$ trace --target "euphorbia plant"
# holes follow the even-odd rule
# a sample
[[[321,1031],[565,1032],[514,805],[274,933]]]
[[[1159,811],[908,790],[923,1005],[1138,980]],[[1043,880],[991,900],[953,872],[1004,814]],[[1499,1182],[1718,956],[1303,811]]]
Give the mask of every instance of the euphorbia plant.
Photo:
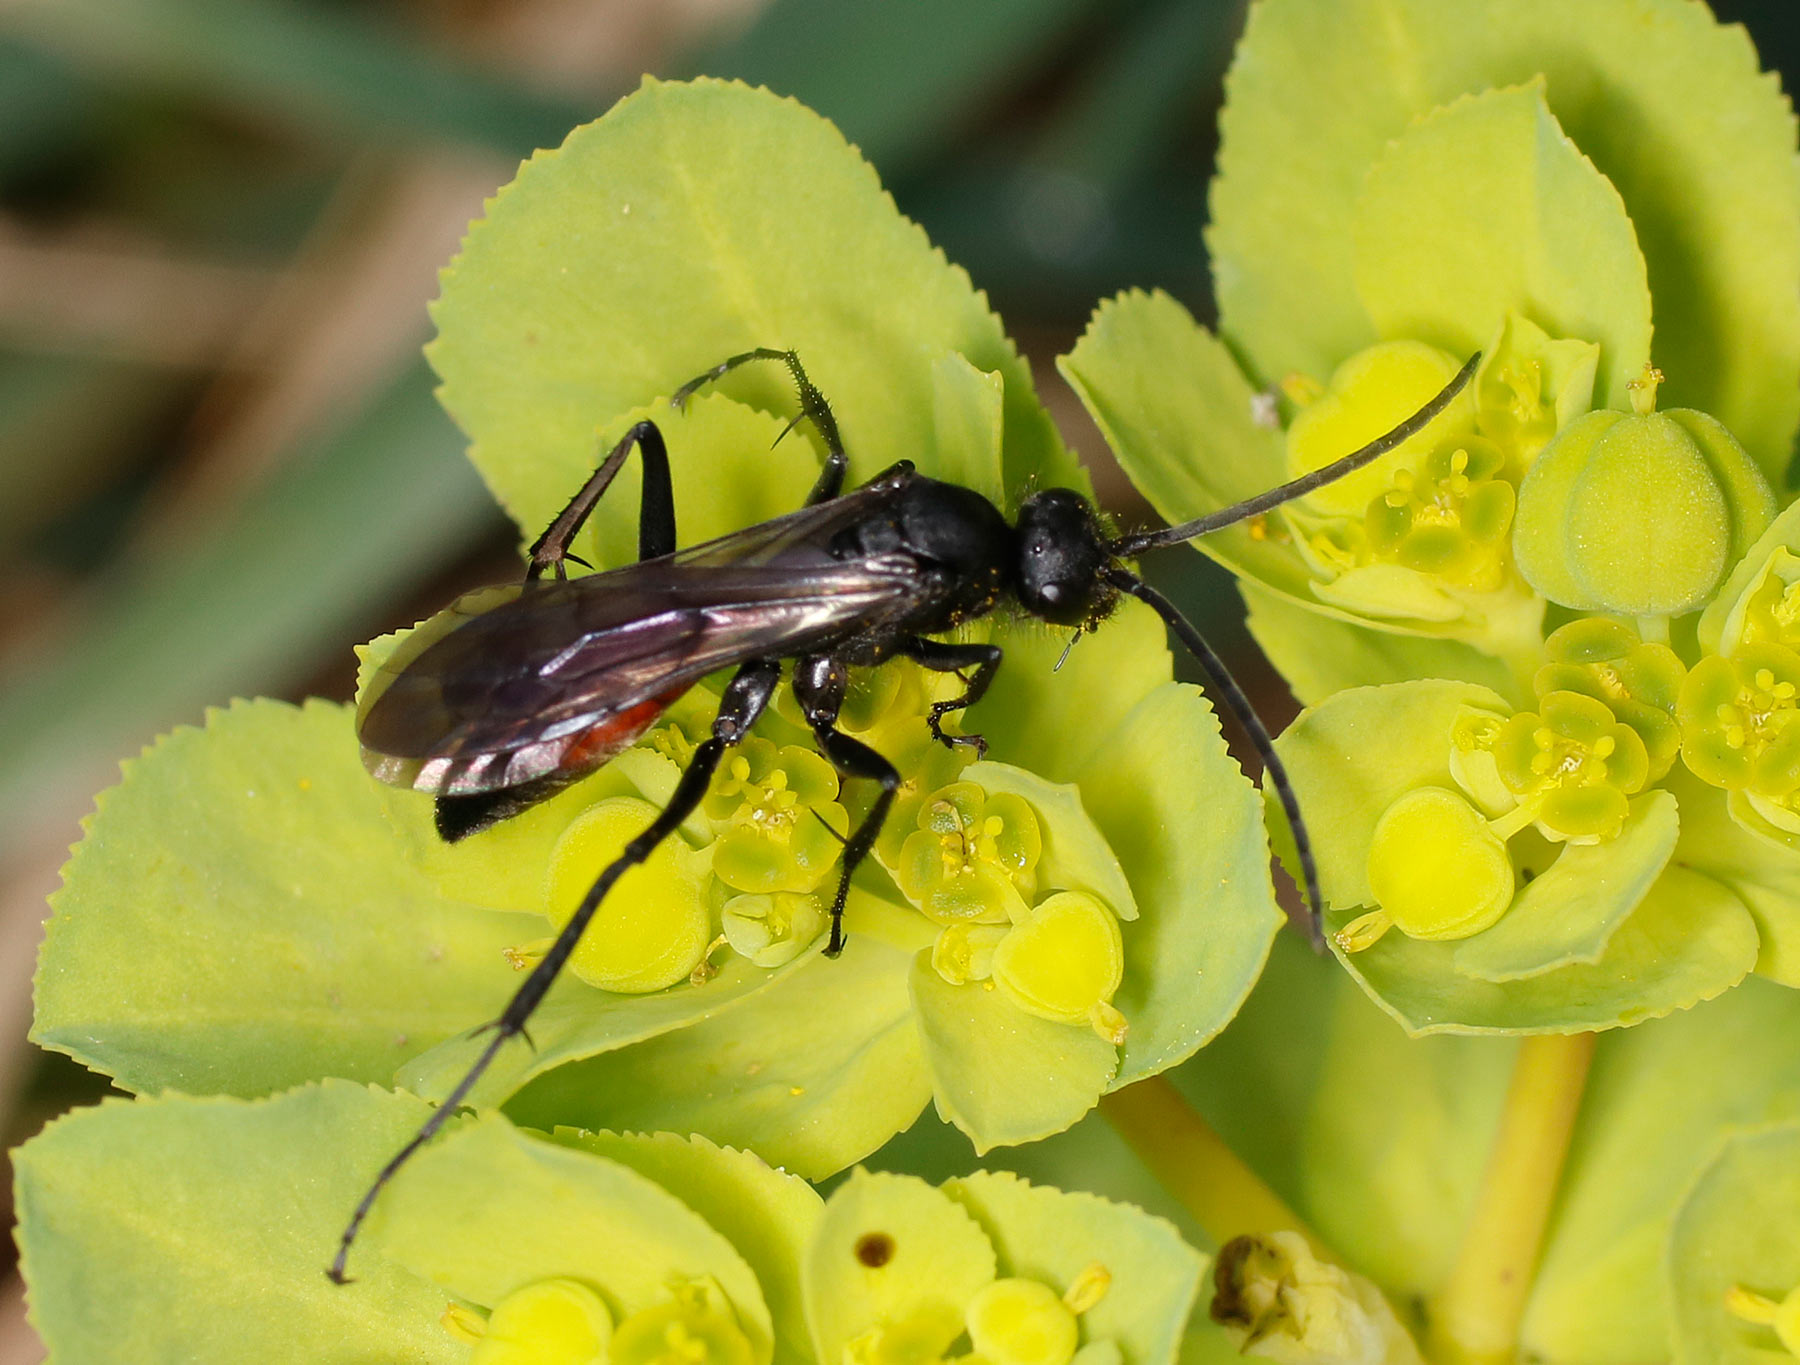
[[[852,891],[843,956],[825,961],[819,935],[847,829],[874,797],[816,756],[800,718],[775,706],[721,770],[697,815],[611,898],[564,982],[470,1098],[535,1127],[698,1131],[818,1180],[844,1169],[914,1122],[929,1101],[983,1150],[1065,1130],[1107,1092],[1181,1061],[1225,1025],[1252,985],[1279,922],[1258,796],[1228,756],[1202,693],[1173,681],[1159,623],[1130,606],[1056,670],[1068,639],[999,621],[1008,667],[963,724],[987,737],[986,756],[935,744],[925,718],[959,684],[899,660],[860,680],[843,725],[897,762],[906,780],[886,832]],[[798,507],[819,470],[813,433],[784,434],[790,397],[764,376],[742,374],[676,409],[667,395],[719,358],[775,339],[798,352],[833,405],[859,480],[903,458],[1012,508],[1033,485],[1087,486],[1035,398],[1027,372],[978,295],[891,206],[869,170],[828,124],[798,106],[739,85],[650,83],[555,152],[539,155],[489,207],[445,276],[431,357],[478,465],[529,541],[561,506],[595,456],[634,422],[654,415],[673,454],[678,535],[688,545]],[[464,1073],[481,1025],[601,867],[668,796],[719,700],[702,684],[602,771],[529,811],[452,845],[437,837],[428,795],[373,785],[360,769],[350,707],[239,704],[153,747],[105,797],[59,898],[39,980],[38,1034],[137,1091],[268,1097],[321,1076],[402,1086],[433,1099]],[[573,550],[598,566],[631,557],[635,487],[616,487]],[[112,992],[106,960],[146,977],[167,962],[167,992]],[[364,689],[406,635],[364,650]],[[1135,773],[1179,762],[1183,782],[1143,784]],[[812,211],[796,219],[787,186],[808,185]],[[284,1256],[267,1273],[312,1276]]]
[[[1472,346],[1486,350],[1477,384],[1448,419],[1358,477],[1205,547],[1241,576],[1254,633],[1309,707],[1278,743],[1303,795],[1342,965],[1409,1034],[1524,1035],[1484,1189],[1458,1208],[1470,1226],[1455,1258],[1387,1282],[1429,1302],[1427,1337],[1446,1359],[1506,1357],[1523,1338],[1544,1359],[1656,1359],[1667,1321],[1654,1291],[1636,1291],[1636,1321],[1608,1347],[1537,1310],[1557,1293],[1556,1224],[1539,1285],[1530,1276],[1564,1150],[1583,1151],[1573,1103],[1596,1050],[1592,1033],[1698,1006],[1754,974],[1794,988],[1800,863],[1789,833],[1795,674],[1782,566],[1794,552],[1786,469],[1796,425],[1800,250],[1793,114],[1742,38],[1693,4],[1338,5],[1272,0],[1255,8],[1231,78],[1209,236],[1219,288],[1220,336],[1207,335],[1168,298],[1130,294],[1104,306],[1064,368],[1132,476],[1168,517],[1190,517],[1272,474],[1318,464],[1322,445],[1368,429]],[[1783,1111],[1779,1046],[1735,1117]],[[1655,1175],[1656,1240],[1703,1151],[1689,1150],[1680,1171]],[[1146,383],[1152,357],[1186,366],[1187,382]],[[1590,1319],[1619,1321],[1606,1294],[1587,1296]],[[1224,460],[1187,456],[1206,437]]]
[[[1732,1130],[1794,1117],[1800,1030],[1800,704],[1800,534],[1783,476],[1800,406],[1800,205],[1791,114],[1741,38],[1686,0],[1262,1],[1232,72],[1210,234],[1222,312],[1216,338],[1161,294],[1107,302],[1063,367],[1135,481],[1167,517],[1185,519],[1321,465],[1414,411],[1476,349],[1485,355],[1471,389],[1392,457],[1209,546],[1244,581],[1253,631],[1310,708],[1281,740],[1317,849],[1340,968],[1285,949],[1233,1028],[1277,931],[1261,799],[1226,754],[1205,699],[1171,678],[1159,623],[1129,606],[1061,661],[1068,639],[1000,621],[1007,667],[963,725],[989,740],[985,759],[932,743],[924,720],[946,681],[901,662],[859,679],[844,726],[896,762],[907,782],[852,898],[843,958],[821,958],[822,891],[869,796],[810,753],[799,717],[772,707],[677,838],[620,890],[568,979],[471,1097],[475,1108],[394,1183],[342,1292],[320,1273],[356,1192],[470,1060],[472,1041],[593,873],[667,796],[718,702],[703,684],[601,773],[453,847],[436,838],[428,797],[373,785],[358,765],[349,707],[237,704],[130,763],[70,864],[40,968],[37,1035],[141,1096],[65,1120],[20,1154],[23,1242],[37,1320],[58,1353],[88,1358],[1043,1362],[1169,1361],[1200,1263],[1166,1225],[1113,1204],[983,1173],[944,1185],[856,1174],[824,1203],[807,1187],[860,1161],[925,1163],[933,1125],[882,1151],[930,1102],[992,1165],[1045,1163],[1060,1186],[1133,1189],[1218,1253],[1211,1317],[1189,1324],[1189,1358],[1637,1361],[1783,1343],[1797,1267],[1778,1247],[1792,1129]],[[1085,486],[996,320],[824,121],[763,91],[704,81],[647,87],[521,170],[446,271],[431,356],[478,467],[529,542],[618,435],[648,416],[666,432],[684,545],[791,510],[817,475],[819,453],[777,376],[740,372],[677,412],[665,400],[682,381],[751,346],[792,346],[835,407],[857,480],[903,458],[1013,508],[1031,485]],[[637,475],[628,468],[575,549],[602,567],[632,557]],[[1079,1120],[1097,1104],[1181,1202],[1159,1197],[1127,1155]],[[246,1307],[275,1294],[305,1305],[275,1321]],[[1191,1094],[1245,1161],[1209,1134],[1177,1092]],[[404,637],[366,648],[364,684]],[[101,1276],[108,1314],[83,1318]]]

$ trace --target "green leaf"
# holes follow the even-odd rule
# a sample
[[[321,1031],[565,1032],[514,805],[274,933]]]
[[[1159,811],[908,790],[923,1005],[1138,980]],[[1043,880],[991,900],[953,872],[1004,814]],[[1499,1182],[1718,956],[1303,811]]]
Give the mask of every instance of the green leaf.
[[[1173,1076],[1226,1140],[1357,1270],[1373,1275],[1396,1300],[1429,1297],[1440,1289],[1453,1264],[1486,1164],[1516,1050],[1510,1039],[1406,1035],[1297,942],[1283,938],[1263,980],[1233,1028]],[[1800,1115],[1800,1056],[1791,1043],[1800,1027],[1800,993],[1752,980],[1688,1011],[1601,1035],[1525,1319],[1521,1354],[1546,1361],[1648,1361],[1668,1358],[1667,1294],[1658,1272],[1671,1216],[1717,1137],[1740,1125]]]
[[[1074,782],[1107,735],[1154,687],[1170,679],[1172,666],[1164,625],[1149,607],[1130,599],[1091,638],[1085,635],[1070,650],[1068,637],[1028,620],[996,622],[990,638],[1004,649],[1004,662],[986,696],[966,713],[964,730],[989,739],[989,757],[1029,770],[1053,782]]]
[[[1305,607],[1248,579],[1237,584],[1248,608],[1247,627],[1301,704],[1314,707],[1338,691],[1427,678],[1467,682],[1491,690],[1516,707],[1530,704],[1530,688],[1516,679],[1503,661],[1461,641],[1403,634],[1354,624]]]
[[[843,1360],[849,1342],[874,1327],[917,1323],[942,1339],[932,1356],[940,1355],[962,1329],[964,1307],[972,1295],[995,1277],[995,1252],[979,1225],[956,1201],[914,1177],[858,1171],[839,1187],[828,1202],[806,1262],[806,1301],[816,1359],[822,1362]]]
[[[1629,398],[1624,385],[1639,375],[1650,354],[1651,300],[1633,228],[1617,192],[1563,132],[1547,106],[1542,80],[1529,85],[1466,96],[1412,124],[1376,161],[1359,198],[1352,228],[1355,291],[1380,337],[1423,339],[1463,357],[1489,344],[1510,312],[1528,316],[1554,336],[1599,342],[1602,360],[1594,402],[1621,407]]]
[[[1316,1087],[1304,1111],[1298,1210],[1353,1268],[1376,1279],[1397,1302],[1436,1290],[1452,1268],[1481,1183],[1514,1056],[1514,1047],[1504,1040],[1455,1037],[1409,1038],[1354,989],[1337,992],[1329,1012]],[[1266,1058],[1264,1065],[1282,1066],[1280,1055]]]
[[[937,443],[933,355],[953,350],[1005,382],[1005,486],[1016,495],[1029,477],[1086,486],[1034,394],[1028,371],[978,293],[893,207],[870,169],[829,123],[795,103],[742,85],[713,81],[669,85],[651,80],[597,121],[573,132],[560,149],[536,154],[491,202],[444,278],[430,359],[444,381],[442,399],[472,440],[471,456],[517,523],[531,531],[547,523],[593,466],[594,428],[617,414],[652,401],[727,357],[759,346],[794,348],[837,415],[857,480],[906,457],[932,473]],[[793,411],[792,385],[778,366],[764,365],[724,386],[774,412]]]
[[[1800,503],[1795,503],[1777,515],[1754,543],[1735,564],[1712,600],[1700,615],[1697,630],[1699,646],[1704,653],[1729,653],[1740,643],[1746,595],[1761,579],[1772,555],[1780,548],[1800,554]],[[1728,628],[1733,638],[1727,644],[1725,638]]]
[[[1673,1220],[1699,1169],[1727,1133],[1744,1126],[1800,1117],[1800,1053],[1792,1044],[1800,1032],[1800,994],[1762,981],[1750,981],[1690,1011],[1600,1038],[1522,1329],[1522,1352],[1548,1360],[1659,1360],[1669,1358],[1671,1308],[1679,1318],[1683,1296],[1669,1297],[1662,1270]],[[1792,1247],[1792,1218],[1784,1224]]]
[[[1574,7],[1555,0],[1487,0],[1451,6],[1433,0],[1272,0],[1253,9],[1228,80],[1208,237],[1224,331],[1263,382],[1297,371],[1321,377],[1377,335],[1355,292],[1355,244],[1347,231],[1369,169],[1418,117],[1460,96],[1544,76],[1549,107],[1576,145],[1617,188],[1636,228],[1657,310],[1657,362],[1668,375],[1665,404],[1709,411],[1732,429],[1777,486],[1785,472],[1800,405],[1800,216],[1793,114],[1774,77],[1762,76],[1748,36],[1685,0],[1600,0]]]
[[[532,1045],[504,1048],[471,1093],[471,1103],[486,1106],[498,1104],[536,1079],[578,1062],[694,1027],[715,1018],[816,958],[817,949],[777,969],[764,969],[735,954],[703,985],[683,984],[649,995],[619,995],[596,989],[566,974],[530,1019]],[[449,1093],[488,1044],[488,1038],[468,1031],[499,1012],[520,978],[499,982],[488,997],[464,1022],[464,1031],[417,1057],[399,1071],[404,1087],[434,1098]],[[534,1116],[532,1121],[542,1126],[574,1118]],[[514,941],[545,937],[541,920],[535,932]]]
[[[1542,974],[1570,964],[1600,962],[1617,928],[1627,919],[1668,863],[1680,831],[1676,797],[1656,789],[1635,800],[1620,835],[1596,845],[1566,845],[1548,869],[1524,887],[1496,925],[1457,944],[1452,957],[1456,971],[1488,981],[1503,982]]]
[[[1100,1113],[1092,1113],[1071,1128],[1041,1142],[993,1151],[978,1160],[966,1135],[928,1108],[916,1124],[869,1159],[870,1168],[915,1174],[932,1181],[942,1181],[980,1169],[1011,1171],[1036,1184],[1094,1193],[1114,1202],[1132,1204],[1170,1222],[1192,1246],[1206,1246],[1205,1234],[1185,1210],[1152,1175]],[[1327,979],[1341,981],[1343,976],[1331,967]]]
[[[665,1301],[671,1280],[712,1277],[724,1292],[760,1363],[766,1365],[773,1353],[773,1323],[754,1272],[729,1241],[677,1197],[626,1165],[522,1133],[497,1114],[466,1123],[420,1151],[395,1177],[370,1216],[366,1236],[391,1258],[461,1298],[491,1308],[516,1290],[543,1279],[570,1278],[600,1289],[617,1319]]]
[[[508,993],[503,947],[541,933],[542,920],[481,910],[445,899],[403,860],[382,811],[380,791],[359,765],[348,709],[315,701],[302,708],[261,700],[210,713],[205,730],[181,728],[126,765],[124,781],[102,795],[56,895],[38,970],[36,1040],[108,1073],[129,1089],[260,1095],[324,1075],[387,1082],[405,1060],[491,1015]]]
[[[356,1282],[339,1288],[323,1272],[346,1220],[372,1173],[431,1112],[419,1099],[330,1080],[264,1101],[174,1096],[134,1102],[109,1101],[58,1120],[13,1155],[24,1272],[30,1285],[30,1318],[51,1351],[64,1361],[181,1361],[452,1362],[467,1360],[467,1348],[439,1327],[444,1295],[363,1245],[354,1264]]]
[[[1411,1039],[1331,962],[1317,957],[1295,936],[1281,935],[1263,977],[1231,1029],[1171,1076],[1209,1123],[1354,1270],[1373,1278],[1398,1302],[1432,1293],[1450,1273],[1481,1181],[1517,1047],[1511,1039],[1441,1036]]]
[[[1374,1276],[1396,1301],[1437,1293],[1454,1262],[1490,1151],[1517,1048],[1512,1039],[1444,1036],[1410,1039],[1331,968],[1284,935],[1257,990],[1227,1034],[1172,1075],[1225,1140],[1357,1270]],[[1800,1115],[1800,993],[1752,980],[1690,1010],[1601,1036],[1525,1322],[1523,1355],[1548,1361],[1650,1361],[1668,1356],[1665,1292],[1657,1273],[1670,1217],[1716,1137],[1736,1125]]]
[[[802,505],[819,472],[818,452],[797,432],[784,438],[787,421],[713,391],[702,391],[677,410],[665,401],[638,407],[605,421],[591,444],[587,459],[593,468],[638,421],[653,420],[667,445],[678,545],[685,548],[794,511]],[[638,561],[642,460],[635,455],[628,459],[576,540],[575,551],[601,569]],[[527,537],[534,537],[551,518],[521,525]],[[579,479],[562,490],[560,501],[566,502],[579,486]]]
[[[932,363],[933,411],[937,443],[931,476],[977,491],[998,506],[1006,506],[1008,496],[1003,467],[1004,413],[1004,378],[998,373],[983,372],[955,351],[945,351]]]
[[[1168,521],[1195,515],[1187,508],[1224,506],[1260,493],[1288,478],[1284,442],[1278,427],[1256,421],[1258,394],[1223,343],[1199,323],[1181,303],[1163,291],[1129,290],[1099,302],[1074,350],[1058,359],[1058,368],[1083,401],[1136,486]],[[1224,532],[1210,544],[1243,537],[1241,530]],[[1239,554],[1255,553],[1256,546],[1239,546]],[[1195,445],[1192,438],[1202,431],[1207,439]]]
[[[639,1173],[673,1195],[725,1237],[753,1269],[769,1307],[775,1335],[775,1360],[782,1365],[803,1365],[811,1359],[801,1345],[808,1340],[802,1293],[804,1254],[822,1214],[822,1200],[804,1181],[771,1167],[749,1153],[717,1146],[698,1134],[685,1139],[668,1133],[649,1135],[582,1132],[562,1128],[551,1136],[556,1142],[590,1151]]]
[[[1343,910],[1374,904],[1367,877],[1368,852],[1377,822],[1390,805],[1404,793],[1423,786],[1456,787],[1449,769],[1452,727],[1461,706],[1504,712],[1505,705],[1497,695],[1472,684],[1441,680],[1420,680],[1343,692],[1302,713],[1274,745],[1291,775],[1314,847],[1322,893],[1328,905]]]
[[[1800,1219],[1800,1123],[1790,1122],[1731,1137],[1706,1167],[1676,1215],[1670,1237],[1666,1267],[1675,1361],[1680,1365],[1746,1365],[1780,1359],[1776,1335],[1768,1325],[1754,1325],[1730,1314],[1724,1305],[1728,1292],[1746,1288],[1778,1303],[1800,1284],[1800,1241],[1792,1235]]]
[[[864,1157],[914,1120],[931,1094],[906,987],[911,957],[927,939],[920,916],[855,890],[847,918],[848,946],[836,961],[812,956],[789,968],[774,988],[715,1015],[642,1043],[546,1072],[509,1100],[506,1111],[521,1122],[547,1128],[557,1124],[705,1133],[713,1141],[749,1149],[770,1163],[818,1180]]]
[[[1227,751],[1210,705],[1197,687],[1167,682],[1147,696],[1101,741],[1077,779],[1085,807],[1123,865],[1136,893],[1140,918],[1121,926],[1125,953],[1124,979],[1113,1001],[1130,1024],[1113,1089],[1164,1070],[1199,1049],[1229,1022],[1256,980],[1283,917],[1274,899],[1260,798]],[[1177,774],[1176,781],[1144,781],[1144,773]]]
[[[1101,304],[1076,348],[1058,362],[1128,477],[1167,521],[1183,522],[1277,486],[1290,476],[1281,432],[1252,417],[1256,395],[1224,345],[1167,295],[1130,292]],[[1392,565],[1370,565],[1355,571],[1357,581],[1396,614],[1378,621],[1326,600],[1334,587],[1316,578],[1282,522],[1254,519],[1217,530],[1193,544],[1244,580],[1332,620],[1429,640],[1470,640],[1495,653],[1538,646],[1541,605],[1515,591],[1481,595],[1473,603],[1450,595],[1411,571]]]
[[[1612,937],[1596,963],[1579,962],[1505,984],[1481,981],[1457,971],[1458,944],[1416,940],[1394,932],[1363,952],[1339,955],[1352,975],[1411,1033],[1458,1032],[1544,1033],[1607,1029],[1655,1018],[1714,997],[1738,982],[1754,965],[1758,949],[1756,926],[1742,900],[1718,882],[1678,866],[1670,866]]]
[[[1677,795],[1681,813],[1681,838],[1675,854],[1679,862],[1731,889],[1743,901],[1753,918],[1761,941],[1755,970],[1761,975],[1791,987],[1800,987],[1800,858],[1744,829],[1729,813],[1726,793],[1695,779],[1684,765],[1677,764],[1663,784]]]
[[[1085,810],[1078,786],[1053,783],[1026,769],[992,761],[975,764],[963,775],[991,796],[1008,792],[1026,801],[1038,815],[1043,848],[1035,871],[1040,891],[1073,890],[1086,892],[1102,901],[1120,920],[1129,921],[1139,918],[1134,894],[1118,859]]]
[[[1622,924],[1606,930],[1617,905],[1581,930],[1565,923],[1561,944],[1527,952],[1517,941],[1541,937],[1531,923],[1500,938],[1515,951],[1488,955],[1476,942],[1426,942],[1393,932],[1359,954],[1339,953],[1350,973],[1410,1032],[1560,1032],[1618,1026],[1692,1005],[1733,985],[1756,959],[1755,925],[1742,901],[1718,882],[1672,866]],[[1447,739],[1459,706],[1499,709],[1500,699],[1464,684],[1427,681],[1341,693],[1301,717],[1277,742],[1308,818],[1326,901],[1340,911],[1374,903],[1366,877],[1375,823],[1400,794],[1422,786],[1452,787]],[[1497,976],[1541,968],[1566,950],[1570,964],[1501,984],[1465,974],[1462,961],[1480,962]],[[1619,893],[1635,899],[1632,875]],[[1583,962],[1602,941],[1606,947],[1595,960]],[[1654,861],[1654,846],[1640,854]]]
[[[1225,346],[1167,294],[1131,291],[1100,303],[1075,349],[1057,362],[1133,484],[1168,522],[1184,521],[1267,490],[1289,478],[1280,430],[1259,425],[1253,418],[1254,391]],[[1253,537],[1248,525],[1236,525],[1203,538],[1195,546],[1236,573],[1297,600],[1315,605],[1306,566],[1290,545]]]
[[[1010,1172],[978,1172],[946,1183],[945,1192],[976,1216],[996,1250],[1000,1275],[1038,1279],[1062,1293],[1086,1269],[1098,1262],[1111,1274],[1106,1296],[1080,1316],[1083,1338],[1091,1346],[1104,1342],[1116,1344],[1125,1365],[1151,1365],[1174,1360],[1206,1260],[1183,1241],[1173,1226],[1140,1210],[1083,1193],[1073,1193],[1031,1184]]]
[[[989,982],[948,983],[933,969],[928,951],[918,953],[909,978],[918,1031],[939,1115],[966,1133],[980,1154],[996,1147],[1031,1142],[1066,1129],[1092,1109],[1118,1068],[1118,1050],[1087,1025],[1056,1022],[1023,1011]]]
[[[31,8],[33,35],[53,48],[65,50],[124,81],[124,87],[167,92],[216,107],[249,107],[318,136],[347,135],[387,148],[402,144],[400,139],[468,141],[517,153],[558,134],[589,105],[584,99],[562,98],[497,80],[486,63],[448,61],[439,45],[408,38],[404,30],[365,12],[314,12],[259,0],[220,9],[201,0],[63,0]]]

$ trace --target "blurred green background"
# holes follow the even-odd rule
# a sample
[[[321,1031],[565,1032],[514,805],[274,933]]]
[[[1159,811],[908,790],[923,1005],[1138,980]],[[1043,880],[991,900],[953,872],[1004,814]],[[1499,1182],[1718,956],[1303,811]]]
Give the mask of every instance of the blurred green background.
[[[465,225],[521,158],[600,114],[644,73],[735,75],[797,97],[835,120],[875,164],[900,205],[984,288],[1034,362],[1045,397],[1121,518],[1147,520],[1052,367],[1101,297],[1127,286],[1161,286],[1211,318],[1200,232],[1222,76],[1243,17],[1240,0],[229,0],[7,0],[0,4],[0,1028],[0,1109],[14,1143],[62,1106],[98,1093],[91,1077],[22,1045],[43,898],[94,794],[152,736],[238,694],[349,696],[355,643],[418,618],[464,587],[516,573],[514,538],[461,456],[461,437],[436,406],[419,349],[430,333],[424,309]],[[1272,722],[1284,721],[1293,703],[1248,652],[1227,582],[1194,554],[1173,553],[1154,570],[1238,666]],[[1791,72],[1800,57],[1800,7],[1791,0],[1742,0],[1713,8],[1749,26],[1769,67]],[[0,1365],[38,1359],[14,1283],[0,1294]]]

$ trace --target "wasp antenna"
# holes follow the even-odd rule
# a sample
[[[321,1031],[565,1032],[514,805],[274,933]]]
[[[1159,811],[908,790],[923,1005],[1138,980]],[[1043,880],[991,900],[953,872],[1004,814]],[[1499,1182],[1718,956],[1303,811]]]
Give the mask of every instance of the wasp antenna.
[[[1441,414],[1471,380],[1482,357],[1478,351],[1430,401],[1393,429],[1355,451],[1308,474],[1260,494],[1197,519],[1162,530],[1120,538],[1108,548],[1121,557],[1135,557],[1145,550],[1185,542],[1260,514],[1305,495],[1356,470],[1403,444]]]
[[[1199,632],[1169,599],[1130,572],[1116,567],[1105,571],[1105,579],[1118,589],[1141,600],[1154,609],[1210,677],[1226,705],[1256,749],[1269,780],[1276,791],[1293,836],[1308,907],[1307,932],[1316,950],[1324,949],[1322,900],[1312,846],[1292,783],[1264,725],[1224,663]]]

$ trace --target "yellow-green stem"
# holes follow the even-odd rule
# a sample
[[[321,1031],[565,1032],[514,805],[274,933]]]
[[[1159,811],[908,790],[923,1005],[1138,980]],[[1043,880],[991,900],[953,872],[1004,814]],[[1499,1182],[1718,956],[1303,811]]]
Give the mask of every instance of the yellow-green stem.
[[[1432,1311],[1431,1357],[1442,1365],[1506,1365],[1516,1359],[1519,1329],[1550,1208],[1556,1192],[1593,1051],[1594,1034],[1528,1037],[1521,1044],[1496,1138],[1456,1264]]]
[[[1319,1257],[1336,1259],[1303,1222],[1229,1147],[1168,1081],[1158,1075],[1101,1098],[1099,1110],[1167,1190],[1178,1199],[1211,1238],[1220,1245],[1239,1235],[1289,1230],[1302,1234]]]

